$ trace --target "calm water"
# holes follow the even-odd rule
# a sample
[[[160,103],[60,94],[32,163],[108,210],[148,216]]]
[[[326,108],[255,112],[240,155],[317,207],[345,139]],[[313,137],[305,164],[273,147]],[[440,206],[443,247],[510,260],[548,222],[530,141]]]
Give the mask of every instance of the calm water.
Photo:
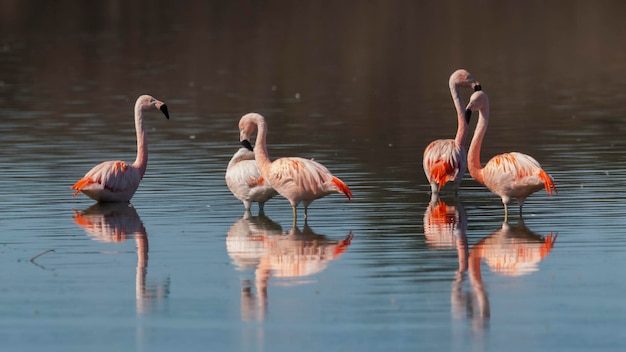
[[[626,92],[626,5],[619,1],[482,2],[274,2],[234,1],[89,2],[0,1],[0,340],[7,351],[192,350],[233,351],[335,351],[423,350],[442,351],[622,351],[626,345],[626,167]],[[500,200],[466,175],[457,200],[451,188],[444,189],[440,203],[432,205],[420,159],[425,146],[434,139],[452,137],[457,123],[447,87],[448,76],[459,66],[471,71],[491,98],[491,119],[482,154],[483,163],[498,152],[519,151],[533,155],[556,180],[558,197],[539,192],[528,199],[522,222],[515,207],[506,225]],[[314,157],[352,187],[354,202],[336,194],[312,203],[309,223],[291,229],[291,210],[287,201],[279,197],[267,203],[265,216],[244,216],[242,204],[231,195],[222,179],[230,156],[239,148],[237,120],[248,111],[262,112],[268,120],[270,155]],[[83,195],[72,198],[69,187],[96,163],[113,159],[135,160],[132,108],[136,97],[147,92],[168,103],[171,121],[154,112],[146,117],[150,150],[149,169],[130,205],[96,205]]]

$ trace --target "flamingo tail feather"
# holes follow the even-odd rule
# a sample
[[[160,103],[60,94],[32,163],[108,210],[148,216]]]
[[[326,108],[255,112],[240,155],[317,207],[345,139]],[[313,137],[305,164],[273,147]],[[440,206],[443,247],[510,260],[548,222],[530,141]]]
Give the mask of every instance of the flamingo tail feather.
[[[352,194],[348,186],[342,181],[338,178],[333,176],[332,181],[338,189],[339,192],[345,194],[349,200],[350,202],[352,199]]]
[[[80,193],[84,187],[85,187],[90,184],[94,183],[94,181],[89,178],[83,178],[76,182],[70,189],[75,189],[76,191],[73,195],[72,197],[74,197]]]
[[[555,185],[553,180],[545,171],[541,170],[539,174],[539,177],[544,181],[544,185],[546,190],[548,194],[553,195],[553,193],[558,195],[558,192]]]
[[[451,179],[449,175],[454,174],[454,167],[450,163],[442,161],[436,161],[431,167],[430,172],[431,176],[431,180],[435,181],[438,186],[439,191],[443,185]]]

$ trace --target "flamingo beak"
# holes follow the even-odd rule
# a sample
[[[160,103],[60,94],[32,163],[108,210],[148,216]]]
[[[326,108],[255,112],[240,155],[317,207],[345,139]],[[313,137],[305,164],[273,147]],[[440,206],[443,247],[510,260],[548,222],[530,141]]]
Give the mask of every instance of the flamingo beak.
[[[166,104],[162,104],[159,108],[159,110],[161,110],[166,117],[168,120],[169,118],[169,114],[168,109]]]
[[[466,123],[468,123],[469,125],[470,122],[472,111],[471,109],[466,109],[465,113],[465,117]]]
[[[479,82],[473,82],[472,85],[473,90],[474,88],[474,92],[479,91],[483,90],[482,89],[482,88]]]
[[[253,148],[250,142],[246,139],[245,139],[241,141],[241,144],[246,148],[251,151],[253,151]]]

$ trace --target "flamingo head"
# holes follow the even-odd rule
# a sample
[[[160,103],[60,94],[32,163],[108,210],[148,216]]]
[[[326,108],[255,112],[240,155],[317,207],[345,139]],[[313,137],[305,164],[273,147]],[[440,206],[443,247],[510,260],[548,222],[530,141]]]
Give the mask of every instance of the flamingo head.
[[[167,119],[169,119],[169,114],[168,109],[166,104],[161,101],[156,99],[149,95],[142,95],[137,99],[136,103],[135,108],[141,111],[145,111],[153,109],[158,109],[164,114]]]
[[[253,148],[249,140],[251,135],[253,134],[257,125],[265,123],[263,116],[259,114],[255,113],[248,113],[241,118],[239,123],[240,137],[240,141],[242,145],[246,148],[252,152]]]
[[[475,80],[471,74],[467,70],[463,69],[459,69],[454,72],[450,77],[449,82],[450,87],[457,86],[467,88],[471,88],[475,91],[479,91],[483,89],[482,88],[479,82]]]
[[[469,104],[467,106],[465,113],[465,119],[469,122],[471,115],[472,111],[479,111],[488,112],[489,106],[489,100],[487,94],[482,91],[476,91],[471,95]]]

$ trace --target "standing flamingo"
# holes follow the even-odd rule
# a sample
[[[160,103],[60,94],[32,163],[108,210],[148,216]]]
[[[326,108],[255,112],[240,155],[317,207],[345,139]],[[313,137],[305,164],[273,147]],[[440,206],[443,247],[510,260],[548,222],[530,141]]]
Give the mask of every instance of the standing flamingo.
[[[489,100],[487,94],[481,91],[476,91],[471,97],[465,113],[469,120],[472,111],[479,111],[479,119],[470,146],[468,154],[468,168],[471,176],[501,198],[504,205],[506,223],[508,216],[508,204],[511,198],[516,198],[520,208],[520,218],[522,214],[522,209],[525,199],[531,194],[543,188],[551,195],[557,191],[552,177],[544,171],[536,160],[528,155],[516,152],[500,154],[495,156],[483,167],[480,161],[480,149],[487,129],[489,118]]]
[[[153,109],[161,110],[168,120],[169,116],[167,107],[164,103],[156,99],[149,95],[142,95],[137,99],[134,110],[135,116],[135,124],[137,139],[137,156],[135,162],[131,164],[123,161],[106,161],[96,166],[86,173],[83,177],[70,188],[75,190],[74,197],[80,192],[99,202],[128,202],[132,197],[137,189],[142,178],[146,170],[148,157],[148,149],[143,120],[143,112]]]
[[[304,218],[307,219],[307,208],[316,199],[321,198],[331,193],[344,193],[350,201],[353,195],[347,185],[340,179],[332,175],[326,167],[314,161],[297,157],[289,157],[281,158],[271,161],[266,147],[267,125],[263,116],[256,113],[250,113],[243,116],[239,123],[241,144],[252,151],[253,149],[249,139],[257,127],[256,147],[254,152],[258,167],[264,180],[268,182],[278,193],[289,200],[293,211],[293,224],[296,225],[297,219],[296,207],[302,202],[304,206]]]
[[[228,164],[225,179],[228,187],[235,197],[243,202],[246,212],[250,212],[252,202],[257,202],[259,205],[259,213],[263,214],[264,203],[276,195],[277,193],[261,176],[256,162],[254,153],[245,148],[240,148],[233,156]]]
[[[455,108],[457,113],[458,127],[455,139],[439,139],[432,142],[426,147],[423,157],[423,166],[427,179],[431,186],[431,193],[436,200],[438,192],[445,183],[453,181],[456,193],[467,167],[467,157],[465,148],[465,144],[467,139],[467,128],[469,121],[465,116],[464,104],[459,91],[459,87],[472,88],[476,91],[481,90],[480,84],[473,78],[469,72],[463,69],[459,69],[452,73],[449,79],[449,86]]]

